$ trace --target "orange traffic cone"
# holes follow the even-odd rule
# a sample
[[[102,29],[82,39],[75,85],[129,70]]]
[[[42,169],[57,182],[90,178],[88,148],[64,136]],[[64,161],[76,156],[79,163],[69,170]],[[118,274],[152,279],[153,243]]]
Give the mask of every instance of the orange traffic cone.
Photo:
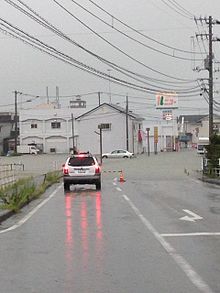
[[[120,175],[119,182],[125,182],[124,175],[123,177],[123,173],[124,172],[120,171]]]

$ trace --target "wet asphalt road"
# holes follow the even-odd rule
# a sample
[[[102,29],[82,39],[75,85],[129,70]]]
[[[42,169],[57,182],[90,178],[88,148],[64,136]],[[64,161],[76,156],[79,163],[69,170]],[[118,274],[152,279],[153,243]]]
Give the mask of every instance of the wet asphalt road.
[[[220,264],[220,187],[204,183],[198,180],[196,170],[200,169],[200,159],[195,152],[186,152],[179,153],[167,153],[149,156],[142,155],[130,160],[107,160],[103,162],[102,190],[97,192],[94,186],[80,186],[72,187],[70,192],[64,193],[62,184],[58,184],[49,189],[44,197],[25,208],[22,212],[1,225],[0,236],[0,276],[0,293],[46,292],[101,293],[111,292],[116,293],[169,293],[220,292],[219,270]],[[119,183],[119,170],[122,170],[126,182]],[[58,156],[55,160],[63,162],[62,156]],[[187,216],[192,220],[182,219]]]

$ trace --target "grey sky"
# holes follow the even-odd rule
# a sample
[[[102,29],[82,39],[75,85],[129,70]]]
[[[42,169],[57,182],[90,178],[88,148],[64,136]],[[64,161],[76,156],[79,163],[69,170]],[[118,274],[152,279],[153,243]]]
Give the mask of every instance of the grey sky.
[[[0,73],[1,84],[0,89],[0,111],[13,110],[13,106],[4,106],[14,102],[14,90],[34,95],[45,96],[47,85],[49,89],[49,94],[54,96],[57,85],[61,96],[98,92],[106,92],[101,94],[102,102],[110,100],[108,93],[110,89],[112,94],[111,98],[114,103],[119,102],[123,105],[127,93],[130,97],[130,108],[145,116],[152,111],[154,103],[154,94],[146,93],[121,86],[87,73],[47,55],[5,34],[0,34],[0,64],[1,68]],[[68,13],[52,0],[22,0],[26,4],[73,40],[94,53],[106,59],[131,71],[156,79],[173,81],[175,87],[178,81],[152,71],[132,60],[102,40],[77,21],[69,13],[77,17],[102,37],[125,53],[154,70],[161,72],[167,75],[182,79],[193,80],[204,77],[208,77],[208,71],[193,72],[193,67],[203,68],[203,61],[196,62],[177,59],[149,49],[125,37],[110,27],[102,23],[76,5],[70,0],[55,0],[59,4],[64,6]],[[119,19],[148,36],[170,46],[188,51],[204,51],[208,44],[206,40],[198,42],[195,39],[195,46],[192,45],[192,37],[197,33],[207,33],[207,25],[196,25],[193,19],[189,19],[189,12],[197,17],[213,16],[213,18],[220,20],[220,0],[175,0],[124,0],[118,1],[114,0],[108,1],[95,0],[94,2]],[[51,31],[41,26],[7,3],[7,1],[1,0],[0,17],[67,55],[72,57],[107,74],[142,86],[154,88],[161,87],[159,83],[147,81],[154,86],[142,84],[112,69],[92,56],[57,36]],[[180,57],[195,58],[195,56],[163,47],[133,32],[100,10],[88,0],[75,0],[87,9],[111,25],[127,34],[136,40],[163,52]],[[184,97],[183,93],[179,99],[180,112],[191,113],[208,113],[208,106],[204,99],[198,95],[194,97]],[[81,97],[94,107],[98,102],[97,94]],[[220,42],[213,42],[216,61],[220,61]],[[213,29],[214,35],[220,37],[220,25],[214,25]],[[180,85],[185,88],[196,87],[196,83]],[[215,91],[220,88],[219,80],[216,80]],[[196,55],[196,57],[204,59],[205,55]],[[216,94],[216,100],[220,102],[219,94]],[[23,103],[29,97],[22,96]],[[188,12],[182,10],[178,4],[185,8]],[[20,5],[18,0],[10,0]],[[171,2],[175,5],[170,9]],[[219,77],[218,71],[214,77]],[[113,95],[118,93],[123,96]],[[220,67],[217,63],[215,68]]]

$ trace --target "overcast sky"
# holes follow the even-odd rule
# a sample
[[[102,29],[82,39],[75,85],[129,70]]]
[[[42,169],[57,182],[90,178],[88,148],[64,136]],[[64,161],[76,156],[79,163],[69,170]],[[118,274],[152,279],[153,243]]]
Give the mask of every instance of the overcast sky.
[[[42,97],[37,99],[38,102],[46,101],[46,87],[49,87],[49,96],[56,96],[56,86],[59,86],[60,102],[69,101],[66,96],[79,95],[86,100],[88,105],[95,107],[98,103],[98,96],[97,92],[101,91],[101,101],[124,104],[126,93],[129,98],[129,108],[145,116],[151,113],[155,103],[155,94],[163,89],[179,91],[179,113],[192,114],[208,114],[208,106],[204,98],[199,95],[200,84],[195,80],[208,77],[208,71],[203,70],[203,61],[208,52],[208,42],[205,37],[196,39],[195,34],[208,34],[208,25],[201,21],[195,22],[193,18],[206,17],[211,16],[215,19],[220,20],[220,0],[214,0],[124,0],[118,1],[90,0],[6,0],[1,0],[0,4],[1,30],[8,30],[0,35],[0,81],[0,111],[13,110],[14,96],[13,91],[17,90],[23,93]],[[39,50],[9,35],[9,31],[18,37],[18,30],[26,33],[35,38]],[[45,22],[55,27],[49,29],[41,25],[14,7],[13,3]],[[220,42],[213,42],[216,71],[220,66]],[[56,50],[56,58],[42,52],[42,46],[46,44],[52,51]],[[213,37],[220,37],[220,25],[213,25]],[[215,72],[215,91],[220,90],[219,72]],[[33,97],[24,95],[19,97],[25,106],[25,100]],[[216,102],[220,102],[220,94],[215,93]],[[78,62],[77,67],[84,66],[82,70],[74,66],[73,60]],[[57,29],[63,38],[53,32]],[[126,83],[129,87],[118,85],[118,83]],[[109,75],[114,78],[109,83],[108,76]],[[191,54],[192,51],[201,54]],[[65,59],[65,62],[58,59]],[[29,102],[28,107],[32,108]]]

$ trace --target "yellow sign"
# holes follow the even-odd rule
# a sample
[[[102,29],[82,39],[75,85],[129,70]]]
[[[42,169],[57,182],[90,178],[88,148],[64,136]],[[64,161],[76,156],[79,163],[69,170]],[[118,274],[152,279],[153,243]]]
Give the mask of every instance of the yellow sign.
[[[158,127],[154,127],[154,143],[158,143]]]

